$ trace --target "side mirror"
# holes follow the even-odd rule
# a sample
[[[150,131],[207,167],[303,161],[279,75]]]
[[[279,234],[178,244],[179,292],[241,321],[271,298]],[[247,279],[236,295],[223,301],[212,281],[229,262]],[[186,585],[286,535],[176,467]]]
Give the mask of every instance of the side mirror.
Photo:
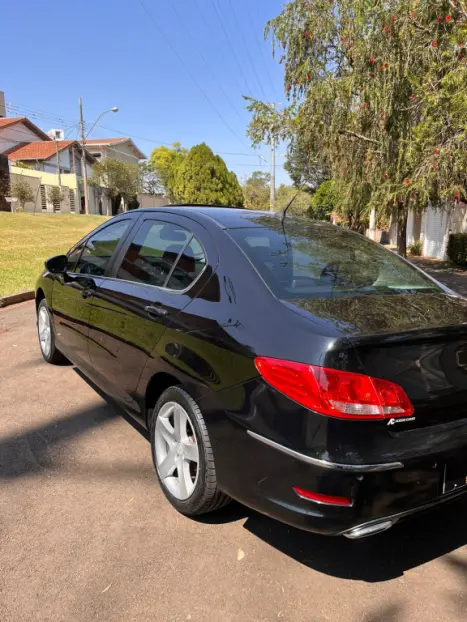
[[[57,255],[50,258],[45,261],[45,266],[48,271],[53,274],[61,274],[65,273],[67,269],[68,259],[66,255]]]

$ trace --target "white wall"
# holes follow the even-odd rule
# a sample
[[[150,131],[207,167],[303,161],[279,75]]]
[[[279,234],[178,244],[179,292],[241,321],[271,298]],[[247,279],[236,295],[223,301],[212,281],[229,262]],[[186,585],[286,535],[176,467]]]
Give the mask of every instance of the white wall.
[[[432,206],[428,206],[423,215],[422,225],[423,237],[423,256],[432,257],[443,260],[447,259],[446,251],[450,226],[450,219],[451,215],[449,210],[434,209]]]
[[[136,164],[140,161],[128,143],[120,143],[112,146],[92,145],[86,145],[86,147],[91,154],[96,153],[101,153],[102,155],[100,161],[107,157],[118,159],[127,163]]]
[[[63,172],[71,172],[71,158],[69,149],[66,149],[59,152],[59,157],[60,167]],[[46,172],[58,173],[57,160],[57,156],[55,155],[48,159],[49,160],[44,160],[42,164],[41,170],[44,170]]]
[[[31,142],[44,140],[40,138],[31,130],[22,123],[18,123],[12,126],[4,128],[0,128],[0,154],[21,142]]]

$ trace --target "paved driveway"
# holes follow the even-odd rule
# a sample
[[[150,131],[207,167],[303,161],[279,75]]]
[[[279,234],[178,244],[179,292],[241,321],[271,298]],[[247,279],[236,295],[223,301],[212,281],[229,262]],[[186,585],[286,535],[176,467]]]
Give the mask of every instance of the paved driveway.
[[[217,515],[199,522],[182,517],[169,507],[156,483],[147,441],[71,367],[51,367],[42,362],[36,342],[32,302],[0,310],[0,618],[1,622],[50,621],[130,620],[226,622],[271,621],[339,621],[454,620],[467,618],[467,503],[458,503],[362,542],[320,537],[292,529],[235,504]]]

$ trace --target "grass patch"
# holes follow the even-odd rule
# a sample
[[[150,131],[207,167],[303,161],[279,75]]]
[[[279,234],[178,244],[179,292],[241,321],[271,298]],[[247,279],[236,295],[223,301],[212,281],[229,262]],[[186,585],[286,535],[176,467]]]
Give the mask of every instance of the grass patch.
[[[51,256],[67,252],[78,240],[105,221],[107,217],[91,215],[87,216],[74,214],[39,214],[19,213],[13,214],[0,211],[0,297],[32,289],[44,265],[44,261]]]

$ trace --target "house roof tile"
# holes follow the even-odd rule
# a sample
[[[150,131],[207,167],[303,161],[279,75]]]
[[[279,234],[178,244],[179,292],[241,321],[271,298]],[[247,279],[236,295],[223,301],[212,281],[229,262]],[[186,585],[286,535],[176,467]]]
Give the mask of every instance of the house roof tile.
[[[14,118],[0,118],[0,130],[21,123],[23,124],[40,137],[45,141],[51,141],[51,138],[44,132],[34,124],[25,117],[18,117]]]
[[[69,147],[73,144],[80,145],[76,141],[70,140],[66,140],[62,141],[37,141],[25,144],[20,144],[8,150],[7,154],[10,161],[25,160],[43,160],[48,159],[55,155],[58,147],[59,152]],[[91,153],[87,152],[88,158],[94,160]]]

